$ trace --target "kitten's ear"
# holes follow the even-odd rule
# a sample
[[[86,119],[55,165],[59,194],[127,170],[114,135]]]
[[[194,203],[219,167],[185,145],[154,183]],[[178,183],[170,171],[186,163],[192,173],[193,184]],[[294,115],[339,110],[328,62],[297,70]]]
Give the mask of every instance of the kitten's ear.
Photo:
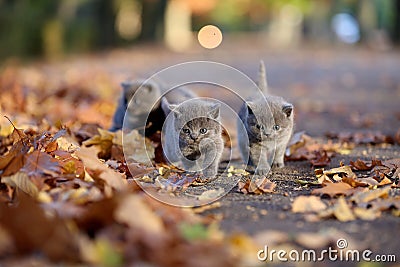
[[[247,111],[248,115],[253,115],[254,113],[252,107],[253,103],[251,102],[247,102],[246,105],[247,107]]]
[[[220,103],[216,103],[211,106],[209,111],[208,112],[208,116],[213,119],[218,119],[220,115]]]
[[[293,111],[293,105],[291,104],[285,104],[282,108],[283,113],[285,113],[287,117],[290,117]]]
[[[175,117],[180,117],[178,116],[182,115],[178,110],[177,108],[178,106],[179,105],[171,104],[170,103],[169,108],[173,113],[174,113]]]
[[[161,108],[166,116],[168,115],[171,110],[170,107],[170,105],[168,101],[165,97],[162,97],[161,100]]]

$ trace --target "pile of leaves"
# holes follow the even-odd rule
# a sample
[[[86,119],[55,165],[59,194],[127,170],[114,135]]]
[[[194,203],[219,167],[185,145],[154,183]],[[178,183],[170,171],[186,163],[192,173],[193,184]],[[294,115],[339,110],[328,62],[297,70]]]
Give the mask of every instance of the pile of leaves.
[[[338,154],[348,154],[354,146],[346,143],[334,143],[331,139],[326,142],[306,135],[304,132],[299,132],[294,134],[288,145],[285,155],[285,160],[289,161],[293,161],[306,160],[310,162],[313,167],[320,167],[328,165],[331,161],[331,158]]]
[[[312,221],[329,218],[335,218],[341,221],[349,221],[357,219],[369,220],[373,220],[379,217],[382,212],[389,211],[396,216],[400,216],[400,196],[397,189],[400,188],[400,159],[395,159],[383,161],[374,159],[369,161],[365,161],[358,159],[356,162],[351,161],[349,165],[344,165],[330,170],[316,169],[315,172],[317,180],[313,185],[319,184],[323,187],[311,190],[311,196],[300,196],[295,199],[292,206],[292,212],[307,213],[306,219]],[[354,171],[361,172],[357,175]]]
[[[123,264],[144,262],[165,266],[204,264],[204,260],[220,265],[234,266],[235,253],[226,245],[225,237],[212,222],[196,215],[192,210],[172,207],[156,201],[141,191],[132,179],[127,179],[125,172],[119,172],[125,163],[118,160],[122,148],[115,139],[117,135],[100,129],[98,134],[80,144],[73,133],[68,129],[40,132],[15,128],[11,134],[2,139],[2,148],[6,151],[0,159],[1,182],[0,187],[0,257],[6,257],[10,263],[21,256],[30,257],[44,261],[80,262],[106,266],[119,266]],[[145,165],[136,162],[137,170],[143,173],[147,170]],[[113,165],[115,169],[106,165]]]

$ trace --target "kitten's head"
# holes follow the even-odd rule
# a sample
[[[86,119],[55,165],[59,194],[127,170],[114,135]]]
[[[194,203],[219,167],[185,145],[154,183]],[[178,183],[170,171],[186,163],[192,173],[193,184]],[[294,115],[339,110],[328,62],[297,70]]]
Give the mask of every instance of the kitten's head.
[[[161,91],[159,86],[156,82],[148,81],[136,80],[138,81],[132,81],[120,83],[123,88],[124,99],[126,104],[129,105],[128,108],[131,114],[138,114],[145,113],[144,111],[150,110],[157,102],[161,95]],[[132,104],[130,102],[132,98]]]
[[[246,128],[248,129],[249,134],[258,139],[270,140],[274,140],[291,133],[293,126],[293,105],[285,101],[281,98],[271,96],[262,101],[247,102]],[[270,116],[271,112],[273,117]]]
[[[188,144],[199,144],[203,139],[221,136],[220,113],[220,104],[201,100],[191,100],[185,102],[178,106],[176,105],[170,105],[170,108],[173,112],[175,128],[179,133],[180,140]]]

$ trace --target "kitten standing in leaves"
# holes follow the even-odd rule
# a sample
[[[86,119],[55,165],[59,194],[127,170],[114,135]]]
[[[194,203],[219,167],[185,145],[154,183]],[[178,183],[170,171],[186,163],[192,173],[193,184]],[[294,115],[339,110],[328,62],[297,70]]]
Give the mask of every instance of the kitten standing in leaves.
[[[186,91],[184,96],[182,91],[177,91],[178,95],[169,94],[161,100],[161,105],[166,115],[168,116],[165,122],[163,149],[166,157],[171,163],[178,166],[182,164],[185,170],[192,172],[202,172],[206,178],[215,178],[217,174],[220,160],[224,146],[222,135],[222,128],[220,124],[220,104],[215,102],[198,99],[195,95],[187,94],[191,91]],[[176,103],[182,103],[178,105],[170,104],[171,98]],[[170,112],[173,112],[169,117]]]
[[[248,170],[253,171],[259,175],[266,175],[271,168],[270,163],[272,160],[272,167],[277,167],[279,168],[284,166],[284,156],[285,150],[293,132],[293,105],[287,102],[281,97],[269,95],[264,64],[261,60],[260,65],[258,86],[262,93],[263,97],[252,96],[243,104],[239,112],[238,127],[238,142],[240,151],[243,159],[247,164]]]

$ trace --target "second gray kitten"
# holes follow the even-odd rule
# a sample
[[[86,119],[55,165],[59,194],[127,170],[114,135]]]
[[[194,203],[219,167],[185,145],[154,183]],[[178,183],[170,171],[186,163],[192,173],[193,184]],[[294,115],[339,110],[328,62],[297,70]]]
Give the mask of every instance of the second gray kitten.
[[[260,175],[266,175],[271,167],[269,163],[273,157],[272,167],[284,167],[284,156],[285,150],[293,132],[293,105],[284,100],[282,97],[268,95],[264,63],[261,60],[258,85],[264,95],[264,99],[259,97],[250,97],[242,106],[239,112],[238,126],[238,145],[243,159],[248,165],[248,169]]]
[[[118,102],[118,105],[113,117],[112,125],[109,131],[116,131],[123,128],[131,130],[136,128],[141,133],[146,132],[146,135],[150,135],[159,130],[161,130],[165,118],[160,106],[160,100],[162,93],[162,89],[158,83],[148,80],[137,80],[133,81],[128,81],[121,84],[123,90]],[[131,98],[135,95],[134,99]]]
[[[165,121],[163,148],[166,158],[173,164],[179,166],[181,163],[186,171],[199,172],[202,170],[204,176],[208,178],[213,178],[217,175],[220,159],[223,151],[224,145],[222,137],[222,128],[220,124],[220,104],[216,102],[199,99],[192,99],[196,96],[192,93],[183,96],[178,90],[178,95],[174,95],[170,93],[162,99],[161,105],[166,115],[172,112]],[[172,101],[181,104],[171,104]]]

